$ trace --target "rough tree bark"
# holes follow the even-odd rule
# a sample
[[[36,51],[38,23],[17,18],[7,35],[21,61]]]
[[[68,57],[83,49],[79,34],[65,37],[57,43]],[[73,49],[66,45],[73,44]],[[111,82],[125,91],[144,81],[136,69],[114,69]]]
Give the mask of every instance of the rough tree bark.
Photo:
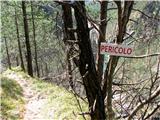
[[[31,50],[29,38],[29,34],[28,25],[27,18],[26,9],[26,5],[25,1],[22,1],[22,5],[23,17],[24,26],[25,38],[26,47],[27,53],[27,67],[28,73],[32,78],[33,76],[32,61]]]
[[[25,72],[25,69],[23,59],[21,47],[21,44],[19,36],[19,30],[18,25],[17,12],[16,7],[15,9],[15,23],[16,29],[17,39],[19,52],[19,55],[21,63],[21,67]]]
[[[64,5],[62,5],[63,13],[64,28],[65,29],[64,32],[65,30],[64,35],[64,40],[65,44],[70,44],[66,41],[69,40],[75,40],[74,32],[70,30],[74,27],[73,26],[72,13],[70,5],[66,4]]]
[[[40,76],[38,63],[37,54],[37,44],[36,39],[35,26],[34,13],[33,7],[33,3],[31,0],[31,12],[32,14],[31,13],[32,17],[33,33],[33,40],[35,49],[34,47],[35,56],[34,58],[35,60],[36,70],[38,78]]]
[[[71,86],[72,90],[73,88],[72,73],[72,67],[70,58],[72,54],[72,50],[73,50],[72,46],[70,42],[67,42],[67,40],[75,41],[75,39],[74,32],[70,30],[73,29],[73,25],[72,14],[71,8],[70,6],[66,4],[67,5],[62,5],[63,13],[64,29],[64,42],[67,46],[67,57],[66,55],[67,59],[67,69],[69,76],[69,82]]]

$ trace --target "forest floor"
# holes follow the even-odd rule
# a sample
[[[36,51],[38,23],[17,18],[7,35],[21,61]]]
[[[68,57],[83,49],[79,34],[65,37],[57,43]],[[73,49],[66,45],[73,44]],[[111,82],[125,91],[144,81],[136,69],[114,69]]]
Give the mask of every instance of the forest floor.
[[[64,88],[58,86],[44,81],[36,78],[32,78],[21,71],[14,69],[16,70],[8,70],[1,74],[6,77],[5,78],[15,81],[20,85],[23,90],[24,108],[23,112],[20,113],[23,119],[24,120],[59,120],[63,119],[70,120],[74,120],[78,119],[79,120],[83,119],[81,115],[78,114],[82,112],[79,109],[77,102],[74,95],[72,94]],[[83,112],[87,111],[87,104],[82,101],[82,100],[78,98],[80,102],[83,109]],[[11,89],[15,87],[10,85]],[[4,117],[3,117],[3,113],[1,118],[6,118]]]

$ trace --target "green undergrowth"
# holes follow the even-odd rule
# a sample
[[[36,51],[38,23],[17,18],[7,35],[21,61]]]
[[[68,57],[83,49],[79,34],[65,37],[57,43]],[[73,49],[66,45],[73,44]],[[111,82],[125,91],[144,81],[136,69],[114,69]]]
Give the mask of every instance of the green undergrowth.
[[[40,92],[43,97],[43,95],[48,98],[48,101],[45,108],[44,109],[45,112],[41,113],[45,115],[47,119],[51,116],[56,120],[83,120],[82,116],[78,114],[81,113],[81,112],[79,108],[78,104],[74,95],[66,90],[65,88],[60,87],[53,84],[48,83],[41,81],[34,81],[33,87],[39,92]],[[86,112],[87,110],[87,104],[85,103],[80,99],[78,99],[80,102],[82,109],[83,107],[83,112]]]
[[[17,120],[22,119],[23,116],[24,106],[23,91],[19,84],[15,81],[6,77],[2,74],[1,76],[0,74],[1,84],[0,94],[1,98],[1,118],[5,120]]]
[[[68,91],[64,88],[56,85],[52,83],[44,82],[46,81],[36,78],[32,78],[26,74],[18,68],[14,68],[11,72],[11,70],[8,70],[4,73],[6,76],[12,72],[16,74],[18,75],[16,76],[23,76],[21,77],[28,81],[29,84],[33,91],[34,89],[39,96],[40,97],[46,99],[47,97],[47,101],[42,111],[41,112],[42,116],[45,116],[46,119],[59,120],[83,120],[83,117],[80,115],[81,111],[78,105],[77,101],[75,97],[72,93]],[[83,112],[87,112],[87,103],[86,103],[79,98],[78,99],[81,105]],[[86,115],[86,119],[89,119],[88,115],[87,117]]]

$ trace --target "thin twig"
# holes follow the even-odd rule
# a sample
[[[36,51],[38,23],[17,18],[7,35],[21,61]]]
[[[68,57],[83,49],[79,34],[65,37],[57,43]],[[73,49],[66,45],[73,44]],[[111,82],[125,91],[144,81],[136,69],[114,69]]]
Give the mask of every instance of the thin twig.
[[[135,9],[133,8],[132,10],[140,12],[141,14],[151,19],[153,19],[160,20],[160,19],[149,16],[140,10],[139,9]]]

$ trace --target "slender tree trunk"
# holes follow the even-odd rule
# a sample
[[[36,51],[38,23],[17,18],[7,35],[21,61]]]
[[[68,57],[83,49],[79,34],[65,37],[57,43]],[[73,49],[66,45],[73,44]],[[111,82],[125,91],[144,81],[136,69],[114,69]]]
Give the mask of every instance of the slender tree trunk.
[[[45,64],[45,75],[48,76],[49,71],[47,61]]]
[[[101,23],[100,24],[99,29],[101,32],[100,37],[99,35],[98,46],[97,63],[97,67],[98,75],[101,83],[102,80],[103,70],[104,59],[104,55],[101,55],[100,52],[100,46],[101,42],[105,42],[106,31],[107,21],[107,7],[108,1],[101,1],[101,6],[100,15],[100,19]]]
[[[105,79],[103,89],[103,96],[106,97],[107,95],[107,107],[108,117],[107,115],[108,120],[113,120],[114,118],[114,113],[112,107],[112,87],[113,77],[114,77],[113,75],[118,62],[119,58],[118,56],[110,56],[109,62],[108,62],[105,74]],[[124,7],[122,7],[121,1],[115,1],[116,5],[117,3],[118,11],[118,27],[117,40],[113,42],[119,43],[117,44],[121,44],[123,41],[124,36],[126,32],[126,27],[129,20],[129,19],[133,5],[134,2],[132,1],[125,1],[124,3]]]
[[[35,22],[34,17],[33,4],[31,0],[31,6],[32,18],[33,32],[33,39],[35,50],[34,48],[35,52],[35,59],[34,57],[35,61],[36,69],[37,75],[39,78],[39,69],[37,55],[37,44],[36,40],[35,27]]]
[[[105,98],[107,94],[107,106],[106,104],[107,110],[107,116],[108,120],[114,120],[114,112],[112,108],[112,94],[113,96],[112,90],[113,74],[117,65],[119,57],[112,56],[111,58],[110,56],[110,59],[107,65],[107,68],[105,74],[105,82],[103,88],[103,94],[104,98]]]
[[[15,23],[16,29],[17,39],[19,52],[19,55],[21,63],[21,67],[25,72],[25,69],[23,59],[22,53],[20,40],[19,35],[19,30],[18,25],[17,14],[16,7],[15,9]]]
[[[67,64],[67,71],[69,76],[69,80],[70,86],[73,90],[73,86],[72,73],[72,67],[71,62],[72,60],[70,59],[72,55],[72,49],[73,49],[71,44],[68,42],[66,41],[69,40],[75,41],[75,37],[74,32],[69,30],[69,29],[73,29],[73,25],[72,14],[71,7],[68,5],[62,5],[63,13],[64,29],[65,29],[64,32],[64,41],[67,46],[66,47],[67,56],[66,54]]]
[[[11,69],[11,67],[10,57],[9,53],[7,41],[5,36],[4,38],[5,44],[7,56],[8,64],[9,69]]]
[[[16,56],[16,61],[18,67],[19,65],[19,61],[18,56]]]
[[[43,65],[42,63],[41,65],[41,72],[42,78],[44,76]]]
[[[26,8],[25,1],[22,1],[22,5],[23,17],[24,26],[25,38],[27,53],[27,66],[28,74],[33,77],[32,61],[31,51],[29,39],[29,35],[28,24],[27,19]]]

